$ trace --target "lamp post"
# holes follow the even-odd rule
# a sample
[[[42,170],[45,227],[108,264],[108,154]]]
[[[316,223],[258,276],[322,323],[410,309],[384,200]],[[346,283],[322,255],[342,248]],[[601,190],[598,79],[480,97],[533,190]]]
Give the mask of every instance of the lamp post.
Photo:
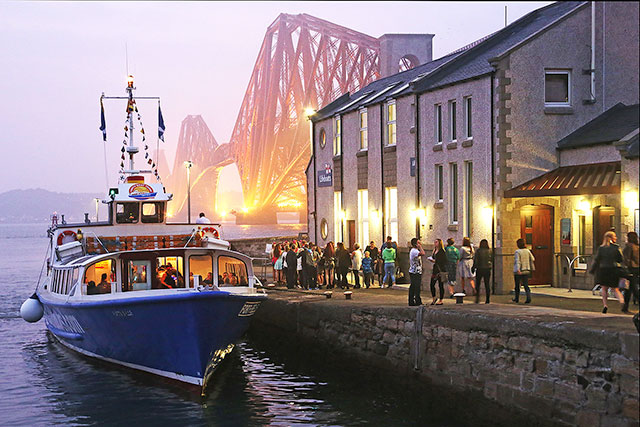
[[[189,160],[184,162],[184,166],[186,167],[187,171],[187,192],[188,214],[188,222],[190,225],[191,221],[191,216],[190,195],[190,170],[193,165],[193,162]]]
[[[98,198],[94,198],[94,199],[96,206],[96,222],[99,222],[99,203],[100,199]]]

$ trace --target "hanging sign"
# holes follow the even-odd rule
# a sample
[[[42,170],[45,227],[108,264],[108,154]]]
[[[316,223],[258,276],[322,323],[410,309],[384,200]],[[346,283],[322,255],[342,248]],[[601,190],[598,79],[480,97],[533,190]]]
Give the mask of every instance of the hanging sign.
[[[318,187],[329,187],[333,186],[332,173],[331,164],[327,163],[324,165],[324,169],[317,172],[318,176],[318,184],[317,182]]]

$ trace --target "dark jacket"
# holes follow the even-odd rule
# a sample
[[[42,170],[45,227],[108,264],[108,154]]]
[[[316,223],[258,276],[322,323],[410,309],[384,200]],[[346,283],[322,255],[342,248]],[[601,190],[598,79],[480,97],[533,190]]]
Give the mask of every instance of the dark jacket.
[[[640,259],[639,261],[640,255],[639,246],[634,243],[627,242],[624,248],[623,253],[624,262],[626,266],[630,269],[638,269],[640,266]]]
[[[447,271],[447,267],[448,261],[446,253],[443,249],[432,255],[435,261],[433,269],[433,274],[437,274],[441,272],[445,272]]]
[[[344,249],[337,249],[336,252],[336,267],[339,269],[343,270],[347,270],[350,268],[351,264],[351,259],[348,251]]]
[[[309,265],[310,266],[313,264],[311,252],[306,248],[302,248],[304,249],[297,254],[297,258],[301,258],[302,260],[302,265],[305,266]]]
[[[297,267],[297,257],[296,253],[292,250],[288,250],[286,256],[287,267],[289,271],[296,271]]]
[[[614,268],[618,266],[623,260],[623,256],[618,245],[613,243],[609,244],[611,245],[606,246],[602,246],[598,247],[596,255],[591,270],[592,273],[599,269],[608,268]]]
[[[368,245],[365,249],[365,252],[368,251],[370,252],[370,258],[375,261],[379,256],[379,249],[376,247],[372,248],[369,246]]]
[[[477,269],[492,269],[492,262],[493,254],[490,248],[478,248],[474,254],[473,263],[473,267]]]

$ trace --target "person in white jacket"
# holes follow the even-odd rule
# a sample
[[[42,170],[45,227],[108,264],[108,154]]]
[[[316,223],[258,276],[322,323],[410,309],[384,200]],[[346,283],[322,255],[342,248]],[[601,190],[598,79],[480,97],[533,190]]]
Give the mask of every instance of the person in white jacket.
[[[354,244],[354,249],[351,255],[352,265],[352,270],[354,277],[354,288],[360,288],[359,271],[361,267],[362,263],[363,254],[358,243]]]
[[[534,263],[535,259],[529,248],[528,250],[523,239],[518,239],[516,243],[518,248],[515,252],[514,265],[515,297],[511,300],[518,304],[519,301],[520,289],[520,285],[524,286],[526,294],[526,299],[525,304],[531,303],[531,296],[530,289],[528,285],[528,280],[531,274],[535,269]]]

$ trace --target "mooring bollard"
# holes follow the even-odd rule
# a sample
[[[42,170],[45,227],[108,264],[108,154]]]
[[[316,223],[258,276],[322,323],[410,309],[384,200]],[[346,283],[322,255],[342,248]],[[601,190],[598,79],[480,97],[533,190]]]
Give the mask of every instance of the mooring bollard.
[[[350,300],[352,295],[352,291],[346,291],[344,292],[345,298],[345,299]]]
[[[463,299],[466,295],[465,293],[459,292],[453,295],[456,299],[456,304],[461,304],[463,303]]]
[[[329,299],[332,297],[332,293],[331,291],[327,291],[323,293],[326,298]]]
[[[268,285],[267,283],[267,288],[271,289],[276,287],[277,286],[273,283],[269,283]]]

